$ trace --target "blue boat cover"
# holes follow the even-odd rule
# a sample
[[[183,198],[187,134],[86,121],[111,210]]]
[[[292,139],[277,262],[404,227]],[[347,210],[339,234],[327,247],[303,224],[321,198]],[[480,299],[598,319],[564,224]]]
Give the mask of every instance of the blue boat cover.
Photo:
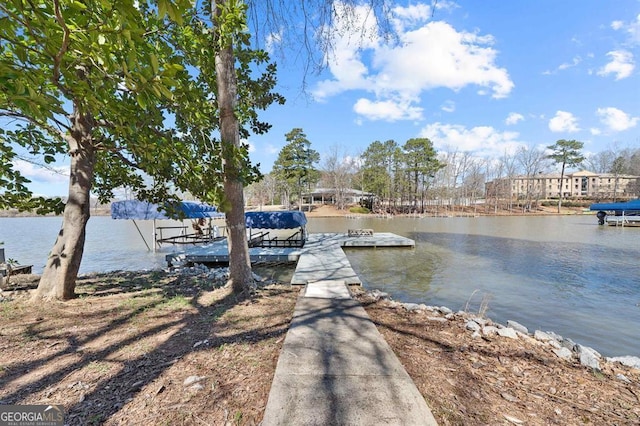
[[[135,200],[125,200],[111,203],[111,215],[113,219],[127,219],[140,220],[163,219],[173,219],[167,215],[165,210],[157,204]],[[216,208],[207,204],[187,201],[183,201],[178,204],[177,208],[185,214],[185,219],[224,217],[224,214],[218,212]]]
[[[304,226],[307,222],[307,219],[304,213],[299,211],[276,211],[274,212],[246,212],[245,215],[247,228],[260,229],[290,229]]]
[[[625,202],[615,203],[598,203],[590,205],[590,210],[593,211],[618,211],[616,212],[640,211],[640,199]]]

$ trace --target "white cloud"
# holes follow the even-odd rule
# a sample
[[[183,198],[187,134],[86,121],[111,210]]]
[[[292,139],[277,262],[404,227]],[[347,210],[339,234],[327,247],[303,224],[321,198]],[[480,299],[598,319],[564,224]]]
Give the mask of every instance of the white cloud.
[[[636,20],[630,23],[628,27],[627,28],[627,34],[628,32],[630,38],[630,42],[635,45],[640,45],[640,13],[636,18]]]
[[[447,10],[451,11],[455,9],[460,8],[460,6],[456,3],[453,1],[441,0],[436,2],[434,8],[437,10]]]
[[[266,148],[266,152],[269,154],[278,154],[280,151],[282,149],[272,144],[267,144]]]
[[[432,10],[430,6],[425,4],[418,4],[414,5],[410,5],[406,7],[397,6],[393,8],[392,12],[393,16],[392,20],[395,30],[400,33],[404,32],[407,27],[412,27],[429,19],[432,14]]]
[[[618,30],[624,27],[624,25],[623,21],[616,20],[611,23],[611,28],[615,30]]]
[[[267,35],[265,42],[265,50],[271,54],[275,51],[278,46],[282,44],[283,32],[281,28],[278,32],[273,32]]]
[[[566,62],[561,64],[554,70],[547,70],[543,71],[542,75],[553,75],[557,73],[558,71],[562,71],[576,66],[578,65],[582,62],[582,58],[579,56],[577,56],[573,58],[571,62]]]
[[[611,24],[611,28],[615,30],[622,30],[627,33],[628,37],[628,43],[632,45],[640,45],[640,14],[638,14],[635,20],[636,21],[632,21],[628,24],[622,21],[613,21]]]
[[[244,141],[243,142],[247,144],[248,148],[248,152],[251,153],[256,152],[256,146],[252,142]]]
[[[555,116],[549,120],[549,129],[553,132],[576,132],[580,130],[577,124],[577,119],[574,115],[569,112],[561,111],[557,111]]]
[[[392,122],[400,120],[418,120],[422,118],[422,108],[412,106],[406,102],[397,102],[392,100],[380,101],[371,101],[367,99],[361,98],[356,103],[353,108],[356,113],[365,117],[371,120],[382,120]]]
[[[638,117],[632,117],[623,111],[613,107],[609,107],[605,108],[598,108],[596,112],[599,117],[601,122],[607,126],[611,131],[623,131],[636,126],[640,118]]]
[[[505,121],[505,124],[509,125],[513,125],[519,123],[517,122],[522,121],[524,120],[524,116],[522,114],[511,112],[508,116]]]
[[[506,152],[512,153],[516,151],[518,147],[526,145],[518,139],[520,133],[514,132],[500,132],[489,126],[478,126],[469,129],[462,125],[445,124],[437,122],[428,125],[421,130],[419,136],[429,138],[433,143],[435,148],[441,150],[448,150],[452,148],[462,152],[470,152],[482,157],[496,158],[502,155]]]
[[[23,160],[15,160],[14,165],[15,169],[21,173],[25,177],[34,182],[38,182],[55,185],[67,182],[69,181],[69,170],[68,166],[57,166],[45,168]]]
[[[448,100],[449,101],[445,101],[441,107],[441,110],[450,113],[455,112],[456,106],[454,101]]]
[[[611,61],[598,70],[597,74],[601,76],[607,76],[614,73],[616,81],[630,76],[635,67],[632,53],[625,50],[617,50],[606,53],[611,59]]]
[[[582,58],[579,56],[575,56],[570,63],[565,63],[561,64],[558,68],[559,70],[563,70],[574,67],[581,63],[582,62]]]
[[[352,42],[347,36],[337,36],[334,49],[328,62],[332,78],[319,83],[312,92],[316,99],[321,100],[345,91],[360,90],[371,93],[376,99],[369,101],[369,105],[404,102],[417,103],[424,91],[442,87],[457,91],[471,85],[479,86],[479,93],[489,94],[494,98],[503,98],[509,95],[514,86],[506,69],[496,66],[497,51],[493,47],[493,36],[461,31],[444,22],[426,22],[429,17],[429,6],[394,7],[394,20],[398,33],[398,44],[393,44],[372,36],[363,41],[364,45]],[[353,29],[354,22],[364,25],[366,34],[377,33],[377,24],[371,15],[360,12],[350,22]],[[338,23],[333,30],[336,35],[344,34],[339,32],[347,23]],[[405,119],[414,119],[415,113],[405,114]]]
[[[592,135],[597,136],[601,134],[603,132],[598,128],[590,128],[589,130]]]

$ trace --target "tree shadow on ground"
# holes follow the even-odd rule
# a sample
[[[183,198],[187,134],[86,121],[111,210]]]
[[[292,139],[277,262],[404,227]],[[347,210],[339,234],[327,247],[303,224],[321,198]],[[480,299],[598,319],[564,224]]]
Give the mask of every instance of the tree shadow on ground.
[[[145,386],[151,383],[184,357],[192,352],[213,350],[235,342],[258,342],[283,335],[288,328],[288,322],[266,325],[257,324],[221,337],[212,332],[223,315],[238,304],[254,302],[237,297],[229,290],[219,289],[211,296],[215,283],[200,277],[168,276],[156,271],[143,274],[137,273],[104,274],[80,279],[77,286],[79,298],[72,301],[38,308],[35,320],[24,325],[21,334],[34,349],[34,355],[22,360],[15,360],[0,373],[0,384],[9,391],[0,395],[3,404],[23,404],[35,395],[45,395],[50,403],[56,403],[56,398],[64,395],[64,400],[69,402],[68,393],[77,395],[76,403],[65,403],[67,424],[101,424],[114,415]],[[276,293],[281,290],[272,290],[267,295]]]

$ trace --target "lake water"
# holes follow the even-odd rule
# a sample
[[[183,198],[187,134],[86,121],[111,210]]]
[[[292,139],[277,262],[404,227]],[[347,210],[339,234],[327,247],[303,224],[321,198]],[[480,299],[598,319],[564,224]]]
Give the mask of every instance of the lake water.
[[[501,323],[514,319],[532,330],[552,331],[598,350],[605,356],[628,355],[640,356],[640,228],[598,227],[595,216],[570,216],[518,217],[353,219],[343,218],[310,218],[308,232],[344,232],[350,228],[371,228],[378,232],[392,232],[416,240],[416,249],[352,249],[347,251],[348,258],[368,289],[378,289],[390,293],[394,300],[447,306],[455,310],[479,311],[483,301],[488,304],[487,316]],[[104,217],[92,217],[89,222],[81,273],[162,268],[166,265],[164,255],[182,248],[164,248],[157,253],[149,252],[132,222]],[[0,218],[0,241],[4,241],[5,256],[34,266],[34,272],[40,274],[61,224],[60,217],[41,218]],[[136,222],[148,242],[152,233],[151,221]]]

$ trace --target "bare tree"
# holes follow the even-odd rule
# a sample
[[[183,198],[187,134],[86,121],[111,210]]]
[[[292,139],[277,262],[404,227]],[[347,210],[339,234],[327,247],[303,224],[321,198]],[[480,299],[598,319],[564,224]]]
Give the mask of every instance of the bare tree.
[[[334,192],[336,207],[341,210],[344,210],[346,206],[346,195],[347,191],[352,185],[352,179],[355,169],[355,163],[353,159],[349,157],[343,152],[341,154],[339,146],[331,146],[329,153],[325,158],[323,164],[323,180],[326,186]]]
[[[594,154],[586,155],[585,158],[584,164],[587,169],[595,173],[608,173],[612,168],[614,160],[615,162],[616,155],[613,150],[607,150]]]
[[[524,195],[526,202],[523,208],[527,210],[531,209],[533,199],[538,202],[543,192],[542,181],[538,175],[544,171],[548,162],[547,157],[544,151],[533,147],[521,147],[516,154],[516,160],[523,170],[525,177],[526,186]]]

